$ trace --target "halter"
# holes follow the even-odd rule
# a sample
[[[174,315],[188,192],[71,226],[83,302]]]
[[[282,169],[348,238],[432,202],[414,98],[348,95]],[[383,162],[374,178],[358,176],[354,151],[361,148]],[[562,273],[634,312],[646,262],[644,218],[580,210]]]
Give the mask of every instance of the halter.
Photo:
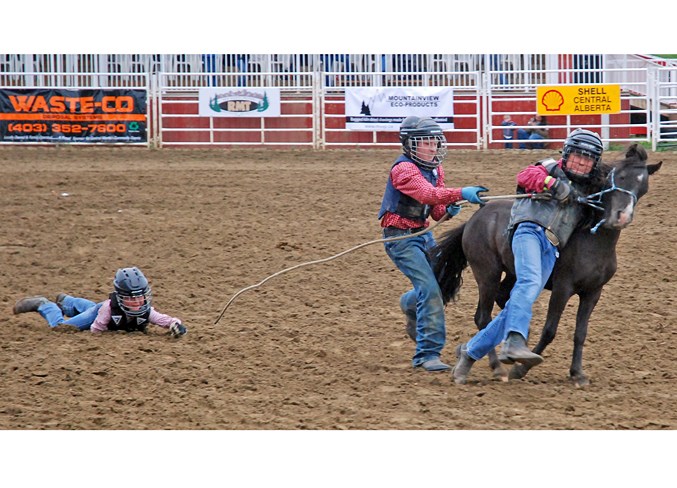
[[[634,192],[617,186],[615,183],[615,178],[614,176],[616,167],[609,172],[608,178],[611,184],[610,187],[596,193],[578,199],[579,203],[585,204],[601,211],[606,210],[602,204],[602,197],[607,193],[616,191],[630,195],[633,201],[633,205],[636,204],[638,199]],[[590,233],[595,234],[600,226],[607,220],[602,218],[591,230]]]

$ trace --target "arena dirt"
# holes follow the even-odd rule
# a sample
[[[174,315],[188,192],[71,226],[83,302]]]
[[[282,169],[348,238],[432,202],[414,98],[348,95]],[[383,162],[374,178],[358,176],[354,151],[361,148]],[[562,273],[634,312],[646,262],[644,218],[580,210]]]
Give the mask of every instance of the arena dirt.
[[[502,383],[492,380],[486,359],[475,366],[467,386],[454,385],[449,374],[431,374],[411,369],[413,343],[406,337],[397,297],[410,286],[387,257],[380,242],[326,263],[288,272],[237,298],[217,325],[213,323],[229,299],[238,291],[292,265],[328,257],[381,236],[376,215],[394,150],[153,150],[129,148],[20,148],[0,147],[1,255],[0,429],[572,429],[675,429],[677,425],[676,391],[675,228],[677,152],[651,153],[650,162],[665,161],[661,170],[652,177],[650,191],[640,202],[635,221],[622,233],[618,247],[619,272],[606,287],[591,320],[583,364],[592,384],[579,390],[567,381],[577,298],[569,302],[556,338],[544,354],[546,360],[523,380]],[[182,340],[171,340],[161,328],[134,334],[64,333],[50,330],[38,314],[12,315],[13,303],[22,296],[66,292],[102,301],[108,295],[116,268],[138,265],[150,279],[157,310],[183,318],[190,331]],[[486,184],[494,195],[514,193],[514,175],[524,166],[550,152],[508,151],[451,151],[445,165],[449,185]],[[441,358],[452,363],[455,345],[472,337],[476,289],[471,272],[467,270],[460,300],[446,308],[448,341]],[[532,332],[540,334],[548,292],[536,304]],[[474,209],[467,208],[454,220],[437,228],[436,235],[469,218]]]

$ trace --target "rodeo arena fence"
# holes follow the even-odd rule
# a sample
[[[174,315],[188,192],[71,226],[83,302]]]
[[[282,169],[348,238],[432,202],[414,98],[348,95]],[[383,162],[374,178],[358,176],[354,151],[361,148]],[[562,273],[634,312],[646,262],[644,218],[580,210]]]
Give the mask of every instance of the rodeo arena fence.
[[[206,55],[98,54],[94,55],[0,54],[0,144],[110,144],[155,147],[309,147],[320,149],[398,146],[398,126],[407,115],[431,116],[443,127],[450,148],[477,149],[506,149],[506,134],[518,148],[520,129],[530,130],[529,119],[542,114],[548,129],[542,144],[556,149],[575,126],[598,131],[606,144],[646,141],[655,150],[677,144],[677,61],[648,55],[574,54],[460,54],[210,54]]]

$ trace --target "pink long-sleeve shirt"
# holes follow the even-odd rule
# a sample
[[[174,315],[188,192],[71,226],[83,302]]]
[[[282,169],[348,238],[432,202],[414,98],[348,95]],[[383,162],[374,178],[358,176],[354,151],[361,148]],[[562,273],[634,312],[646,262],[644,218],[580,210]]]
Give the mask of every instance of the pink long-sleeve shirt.
[[[516,179],[518,186],[522,187],[527,192],[534,192],[539,193],[551,188],[555,182],[555,178],[551,177],[548,181],[549,174],[547,169],[544,166],[540,165],[531,165],[525,168],[517,174]],[[562,160],[560,159],[557,163],[560,168],[562,167]]]
[[[438,173],[437,185],[435,186],[428,182],[415,164],[405,161],[394,166],[389,174],[394,188],[424,204],[432,206],[430,215],[436,222],[446,213],[446,206],[461,200],[461,188],[448,188],[444,186],[444,171],[441,165],[437,167]],[[386,227],[390,226],[404,229],[422,227],[428,227],[428,221],[408,219],[391,212],[386,212],[381,221],[381,226]]]
[[[108,330],[108,325],[111,319],[111,310],[110,299],[107,299],[99,309],[97,316],[91,326],[90,331],[94,333],[99,332],[103,332]],[[182,323],[181,319],[157,312],[152,306],[148,322],[164,328],[169,328],[172,323]]]

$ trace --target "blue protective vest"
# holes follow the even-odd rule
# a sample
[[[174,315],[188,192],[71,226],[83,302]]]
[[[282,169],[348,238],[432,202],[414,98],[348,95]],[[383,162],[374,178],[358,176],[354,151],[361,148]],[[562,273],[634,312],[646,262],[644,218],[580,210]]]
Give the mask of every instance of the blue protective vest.
[[[391,212],[408,219],[421,220],[425,220],[429,216],[431,209],[430,205],[426,205],[403,193],[398,190],[393,186],[391,177],[389,175],[380,210],[378,214],[378,219],[382,218],[386,212]],[[437,186],[438,176],[438,169],[427,169],[420,166],[416,165],[419,170],[426,180],[434,186]],[[391,171],[398,164],[402,162],[409,162],[417,164],[402,153],[391,167]]]

